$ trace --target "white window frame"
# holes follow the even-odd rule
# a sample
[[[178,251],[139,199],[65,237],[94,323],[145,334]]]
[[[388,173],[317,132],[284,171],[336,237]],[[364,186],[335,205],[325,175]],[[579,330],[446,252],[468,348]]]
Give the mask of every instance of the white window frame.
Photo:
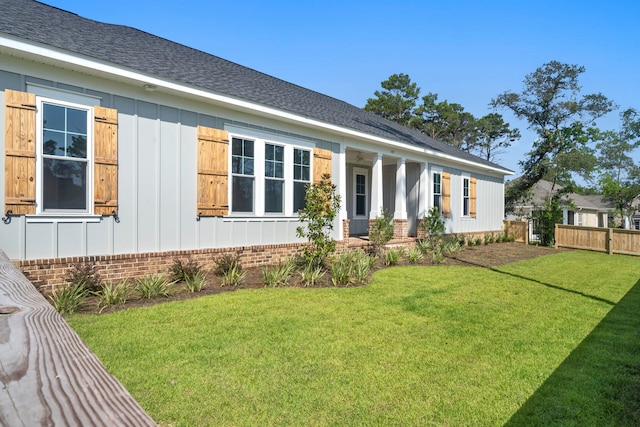
[[[471,208],[470,204],[471,200],[470,195],[471,186],[470,175],[466,174],[461,174],[461,217],[466,218],[470,218],[470,212],[471,214],[470,208]],[[465,180],[467,184],[467,194],[465,197]],[[467,207],[467,212],[465,212],[465,200],[467,200],[466,209]]]
[[[94,199],[93,192],[94,182],[93,178],[94,174],[94,155],[93,151],[94,139],[94,132],[93,128],[94,116],[93,106],[41,96],[36,96],[36,205],[36,215],[47,216],[80,216],[85,217],[93,214],[94,206]],[[44,186],[43,171],[45,155],[43,153],[43,132],[44,128],[43,123],[43,108],[44,104],[55,105],[80,110],[87,111],[86,173],[86,202],[85,209],[54,209],[44,210],[43,205],[43,191]]]
[[[284,215],[285,211],[286,201],[286,164],[287,158],[286,151],[286,146],[282,144],[269,141],[264,141],[264,153],[263,160],[264,170],[262,174],[264,185],[262,193],[263,198],[264,214],[267,215]],[[267,145],[275,147],[279,147],[283,149],[283,158],[282,162],[283,172],[283,177],[270,177],[266,176],[266,166],[267,160],[266,155]],[[277,181],[282,181],[282,201],[281,210],[278,212],[266,212],[266,186],[268,180]]]
[[[231,144],[229,148],[229,158],[230,190],[230,202],[231,212],[240,215],[251,215],[256,212],[257,200],[256,194],[259,190],[256,185],[256,182],[258,178],[256,168],[260,162],[257,158],[257,154],[256,139],[248,137],[232,135],[230,139]],[[253,175],[241,174],[233,172],[233,143],[234,139],[238,139],[244,142],[253,142]],[[252,211],[237,211],[233,205],[233,191],[234,185],[233,178],[238,177],[246,178],[251,177],[253,189],[252,207]],[[264,161],[263,157],[262,161]]]
[[[303,142],[286,136],[275,135],[265,132],[261,132],[234,126],[228,126],[230,144],[228,152],[228,159],[229,163],[228,174],[229,179],[228,194],[230,205],[229,217],[245,218],[249,217],[260,218],[289,218],[294,219],[299,215],[293,211],[294,193],[294,182],[299,182],[294,177],[293,163],[294,157],[294,150],[297,149],[309,152],[310,172],[309,180],[304,183],[312,183],[314,162],[313,157],[313,144],[307,144]],[[233,209],[233,176],[239,176],[233,173],[232,163],[233,159],[233,138],[254,141],[253,212],[238,212]],[[283,212],[265,212],[265,185],[267,177],[265,173],[266,151],[266,144],[284,147],[284,165]]]
[[[292,191],[291,195],[292,205],[294,210],[293,214],[297,216],[299,214],[295,211],[295,207],[294,203],[295,199],[295,184],[298,183],[311,184],[313,177],[313,168],[314,164],[313,157],[313,151],[312,149],[297,147],[293,147],[292,154],[292,159],[290,167],[292,171]],[[309,180],[296,179],[294,170],[295,166],[295,150],[305,151],[309,153]]]
[[[443,200],[442,195],[442,179],[443,169],[435,167],[432,167],[430,175],[430,189],[429,193],[430,197],[430,209],[436,207],[434,200],[436,195],[434,186],[436,182],[435,177],[436,173],[440,177],[439,182],[440,187],[439,200],[439,213],[442,218],[442,214],[443,216],[442,207]]]
[[[353,209],[353,218],[368,218],[369,206],[369,172],[367,169],[354,167],[353,170]],[[362,174],[365,178],[365,190],[364,194],[365,200],[365,211],[363,215],[357,215],[357,196],[359,195],[357,191],[357,176]]]

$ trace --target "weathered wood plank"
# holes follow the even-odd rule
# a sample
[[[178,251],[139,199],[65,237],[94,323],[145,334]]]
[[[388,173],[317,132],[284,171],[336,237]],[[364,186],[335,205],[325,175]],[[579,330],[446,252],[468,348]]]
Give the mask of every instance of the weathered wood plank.
[[[108,373],[96,356],[91,352],[64,320],[35,288],[8,259],[4,253],[0,252],[0,426],[152,426],[156,425],[118,381]]]

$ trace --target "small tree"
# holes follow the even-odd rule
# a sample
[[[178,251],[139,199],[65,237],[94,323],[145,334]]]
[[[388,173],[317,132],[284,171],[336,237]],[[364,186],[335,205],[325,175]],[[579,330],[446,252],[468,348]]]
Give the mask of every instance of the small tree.
[[[440,239],[445,230],[444,222],[441,217],[438,207],[434,206],[429,210],[428,214],[424,216],[423,220],[420,225],[420,227],[424,234],[426,239],[430,242],[432,248],[436,242],[436,240]]]
[[[340,196],[336,194],[336,186],[330,181],[330,175],[325,174],[319,183],[308,185],[306,190],[305,199],[305,207],[299,211],[299,220],[306,225],[297,227],[297,236],[308,240],[309,244],[304,247],[304,258],[308,265],[315,266],[321,266],[328,255],[336,250],[336,242],[329,236],[334,227],[334,221],[340,208]]]
[[[379,254],[384,246],[393,238],[393,218],[392,214],[383,208],[381,216],[376,217],[369,231],[369,240],[373,246],[375,253]]]

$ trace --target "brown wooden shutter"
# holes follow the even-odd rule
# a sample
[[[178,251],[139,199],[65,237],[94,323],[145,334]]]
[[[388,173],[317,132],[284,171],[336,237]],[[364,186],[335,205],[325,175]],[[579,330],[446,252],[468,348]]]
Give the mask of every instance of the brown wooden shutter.
[[[197,199],[197,216],[228,216],[228,154],[229,136],[227,131],[202,126],[198,126],[198,167],[197,172],[198,176]]]
[[[331,175],[331,168],[332,154],[331,150],[329,150],[318,148],[314,148],[313,181],[314,184],[318,183],[322,180],[322,176],[326,174]]]
[[[451,196],[451,181],[450,174],[446,172],[442,172],[441,176],[442,182],[442,216],[446,218],[452,217],[451,216],[450,202]]]
[[[470,217],[475,218],[477,217],[476,202],[476,178],[471,177],[469,182],[470,202]]]
[[[36,147],[36,98],[35,94],[15,91],[7,89],[4,91],[5,97],[5,212],[10,211],[13,215],[36,214],[36,173]]]
[[[94,213],[100,215],[110,215],[118,213],[118,121],[117,110],[98,106],[94,107]]]

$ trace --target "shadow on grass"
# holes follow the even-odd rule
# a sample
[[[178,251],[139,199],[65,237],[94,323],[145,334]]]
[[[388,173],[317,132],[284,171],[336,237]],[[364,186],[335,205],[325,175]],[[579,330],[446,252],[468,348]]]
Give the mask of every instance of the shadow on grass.
[[[601,426],[640,426],[640,280],[634,286],[580,344],[529,398],[505,425],[510,426],[553,425],[574,426],[596,425]]]
[[[507,272],[495,267],[490,267],[481,264],[459,259],[455,259],[459,262],[475,267],[484,268],[495,272],[535,283],[554,289],[559,290],[581,296],[587,298],[613,306],[616,304],[614,302],[597,296],[588,294],[578,291],[561,287],[550,283],[543,282],[539,280],[517,274]]]

